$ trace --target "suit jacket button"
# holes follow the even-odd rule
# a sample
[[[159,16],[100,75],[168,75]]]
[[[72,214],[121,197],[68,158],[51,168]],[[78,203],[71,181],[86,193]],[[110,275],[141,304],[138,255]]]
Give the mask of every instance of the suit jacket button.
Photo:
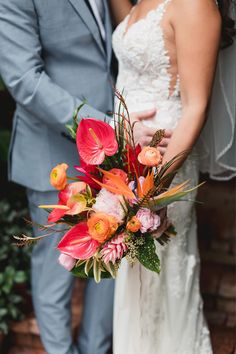
[[[112,110],[107,110],[106,113],[106,115],[110,116],[114,115],[113,114]]]

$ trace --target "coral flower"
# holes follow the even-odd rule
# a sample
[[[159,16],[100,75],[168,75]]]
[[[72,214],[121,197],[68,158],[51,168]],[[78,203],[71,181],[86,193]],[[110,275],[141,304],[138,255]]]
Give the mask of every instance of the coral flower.
[[[122,170],[117,168],[112,168],[114,169],[109,170],[109,172],[116,176],[119,176],[123,182],[127,183],[127,173]],[[116,187],[116,183],[107,176],[103,176],[103,183],[107,185],[109,185],[115,187]]]
[[[144,147],[138,156],[138,161],[142,164],[146,166],[152,167],[157,166],[162,162],[162,157],[160,151],[156,148],[146,146],[148,147]]]
[[[105,242],[108,239],[114,234],[118,227],[118,223],[116,218],[110,215],[100,212],[99,213],[95,213],[88,219],[87,223],[91,237],[101,243]]]
[[[126,228],[127,230],[135,233],[135,232],[139,231],[142,225],[138,218],[135,216],[134,215],[128,223],[127,222]]]
[[[66,186],[67,182],[66,170],[68,169],[68,165],[64,163],[60,164],[57,165],[57,166],[53,168],[50,174],[50,182],[53,187],[59,190],[63,190]]]
[[[75,259],[86,260],[93,256],[96,252],[100,244],[90,236],[89,232],[88,227],[86,223],[80,223],[69,230],[64,236],[60,242],[57,247],[61,252]]]
[[[118,148],[118,144],[116,140],[115,133],[114,129],[108,124],[104,122],[94,119],[88,118],[90,119],[82,119],[80,123],[77,131],[76,140],[78,151],[83,160],[90,165],[97,165],[101,164],[104,160],[106,156],[112,156],[116,153]]]
[[[86,188],[86,184],[83,182],[73,182],[75,183],[68,184],[64,190],[60,192],[58,196],[59,198],[58,205],[44,205],[39,207],[44,208],[54,208],[48,217],[48,222],[56,222],[65,215],[74,215],[78,214],[82,212],[86,209],[87,203],[86,199],[82,192],[84,192]]]

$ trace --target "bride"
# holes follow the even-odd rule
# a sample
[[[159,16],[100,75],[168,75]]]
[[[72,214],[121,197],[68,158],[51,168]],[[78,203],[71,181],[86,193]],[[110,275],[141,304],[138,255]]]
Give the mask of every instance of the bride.
[[[186,160],[178,163],[182,167],[171,183],[175,184],[189,179],[194,186],[198,183],[198,160],[194,145],[205,122],[206,112],[211,91],[221,34],[221,18],[216,2],[212,0],[143,0],[131,9],[130,0],[109,0],[115,19],[118,24],[113,36],[113,47],[119,63],[117,87],[120,91],[124,90],[127,105],[131,113],[155,108],[157,112],[155,118],[136,125],[137,129],[141,129],[141,124],[145,124],[152,128],[173,129],[173,134],[164,156],[165,162],[184,150],[193,150]],[[114,319],[114,354],[208,354],[212,353],[208,329],[203,316],[203,307],[199,287],[199,259],[196,235],[197,228],[193,201],[196,195],[192,195],[191,202],[184,201],[168,208],[168,216],[173,221],[178,233],[177,237],[165,248],[157,246],[161,258],[162,270],[160,276],[148,271],[138,264],[132,268],[124,261],[116,283]],[[221,0],[220,9],[225,1]]]

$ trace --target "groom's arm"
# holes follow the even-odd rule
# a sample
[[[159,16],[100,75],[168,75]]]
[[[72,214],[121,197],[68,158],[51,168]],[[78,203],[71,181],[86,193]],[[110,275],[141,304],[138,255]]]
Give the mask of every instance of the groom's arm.
[[[56,129],[62,130],[62,127],[71,120],[74,110],[83,102],[78,98],[73,96],[52,81],[45,71],[42,56],[42,49],[39,37],[39,31],[36,12],[32,0],[0,0],[0,72],[4,81],[15,101],[25,108],[29,113],[48,124],[54,125]],[[80,113],[85,116],[94,116],[100,119],[104,119],[105,114],[94,109],[90,105],[85,105],[82,109]]]

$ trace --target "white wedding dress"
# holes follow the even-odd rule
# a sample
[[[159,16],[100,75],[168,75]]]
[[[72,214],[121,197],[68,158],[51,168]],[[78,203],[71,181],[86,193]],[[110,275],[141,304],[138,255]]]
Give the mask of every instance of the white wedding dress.
[[[197,241],[197,229],[194,206],[193,202],[184,201],[176,203],[169,208],[168,213],[179,234],[165,248],[157,244],[157,251],[160,256],[162,268],[160,276],[147,270],[137,263],[132,269],[124,258],[116,283],[114,317],[114,341],[113,350],[114,354],[212,354],[208,328],[203,317],[203,306],[199,288],[199,259]],[[127,28],[129,16],[118,26],[113,35],[113,46],[119,62],[119,72],[117,84],[117,90],[125,92],[126,102],[130,112],[141,111],[153,107],[157,107],[157,114],[154,120],[146,123],[157,128],[175,128],[181,116],[181,105],[178,76],[172,77],[170,73],[170,59],[166,46],[162,22],[171,0],[164,0],[159,6],[147,14],[147,16]],[[193,153],[185,163],[172,183],[179,183],[190,179],[192,185],[196,185],[198,181],[198,162]],[[195,193],[190,199],[195,199]]]

